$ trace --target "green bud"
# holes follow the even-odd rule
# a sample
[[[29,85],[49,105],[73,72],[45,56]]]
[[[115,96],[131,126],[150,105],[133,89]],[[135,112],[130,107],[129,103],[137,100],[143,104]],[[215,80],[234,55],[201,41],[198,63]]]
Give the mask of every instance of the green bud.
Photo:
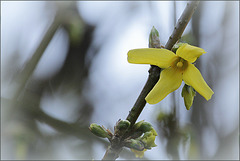
[[[137,138],[139,137],[144,133],[151,131],[155,135],[157,136],[157,133],[156,132],[150,123],[146,122],[145,123],[143,119],[142,121],[137,122],[139,123],[134,124],[133,128],[133,132],[131,136],[131,138]]]
[[[140,121],[136,123],[133,125],[133,129],[135,130],[139,129],[141,125],[144,121],[143,119],[142,121]]]
[[[129,128],[131,123],[127,120],[121,120],[117,123],[116,128],[118,128],[120,130],[124,130]]]
[[[144,149],[144,145],[141,141],[136,139],[137,140],[133,139],[129,139],[131,140],[126,140],[124,143],[124,144],[126,147],[140,151],[143,151]]]
[[[127,120],[119,120],[116,124],[116,126],[114,128],[115,134],[120,135],[121,135],[126,132],[126,131],[130,126],[131,123]]]
[[[194,97],[196,94],[196,92],[193,87],[189,86],[185,84],[183,88],[182,87],[182,92],[181,94],[183,98],[184,96],[184,103],[187,110],[189,110],[193,103]]]
[[[143,122],[139,128],[137,129],[145,133],[146,132],[150,131],[151,129],[152,131],[152,125],[151,124],[147,122]]]
[[[131,134],[131,138],[133,139],[140,138],[138,137],[142,136],[143,132],[141,131],[135,131]]]
[[[109,136],[107,131],[102,127],[101,126],[96,124],[97,123],[92,123],[89,128],[92,133],[97,136],[104,138],[108,138],[111,136]]]
[[[153,26],[150,33],[149,38],[149,48],[160,48],[161,45],[160,44],[159,34],[155,27]]]
[[[140,131],[144,133],[151,130],[152,129],[152,125],[150,123],[146,122],[145,123],[143,119],[142,121],[137,122],[139,123],[134,124],[133,128],[135,132],[136,131]]]

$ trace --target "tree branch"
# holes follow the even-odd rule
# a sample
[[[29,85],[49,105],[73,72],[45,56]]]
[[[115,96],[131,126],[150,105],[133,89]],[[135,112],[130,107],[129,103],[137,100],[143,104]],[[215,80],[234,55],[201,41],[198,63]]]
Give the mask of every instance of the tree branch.
[[[170,36],[168,41],[166,45],[165,46],[166,49],[171,50],[173,46],[181,37],[181,36],[185,29],[192,16],[196,9],[199,3],[199,1],[194,1],[187,3],[187,5],[181,16],[178,21],[171,36]]]
[[[41,42],[36,50],[30,59],[26,64],[23,69],[20,73],[20,75],[18,79],[19,83],[18,81],[19,84],[13,97],[14,100],[18,98],[24,87],[34,71],[39,61],[48,45],[54,35],[60,24],[60,20],[58,16],[56,16],[54,20],[45,34]]]
[[[1,102],[3,106],[4,107],[1,108],[6,109],[9,107],[17,105],[20,106],[22,111],[25,111],[22,113],[24,113],[32,117],[34,120],[39,121],[45,123],[53,128],[58,131],[68,135],[72,135],[80,139],[85,140],[89,139],[90,136],[92,138],[90,139],[94,139],[106,145],[107,145],[107,141],[104,140],[104,139],[97,137],[94,136],[88,129],[88,127],[79,125],[80,124],[74,123],[70,123],[60,120],[49,115],[44,112],[38,105],[39,104],[34,104],[28,101],[18,101],[1,97]],[[9,121],[7,120],[2,120],[5,121]]]
[[[145,98],[155,85],[159,79],[161,69],[159,67],[151,65],[151,67],[149,70],[149,76],[147,81],[145,85],[135,103],[128,116],[127,115],[127,119],[131,124],[131,126],[133,126],[141,113],[143,109],[146,104]],[[170,36],[168,41],[166,45],[165,46],[166,49],[171,50],[174,44],[179,40],[187,25],[191,18],[199,3],[199,1],[194,1],[187,3],[187,5],[181,16],[178,21],[171,36]],[[113,144],[116,142],[112,141],[111,144],[106,151],[103,160],[107,159],[110,160],[114,160],[118,158],[118,154],[121,152],[122,146],[117,145]],[[115,138],[118,139],[120,138]]]
[[[130,112],[128,116],[127,115],[127,120],[131,122],[131,125],[134,125],[136,121],[144,107],[146,103],[145,98],[157,82],[159,79],[160,72],[160,68],[152,65],[149,71],[149,76],[147,81],[142,91],[133,107]],[[166,45],[165,46],[166,49],[171,50],[173,46],[180,38],[187,25],[191,18],[195,10],[199,3],[199,1],[192,1],[194,2],[187,3],[187,5],[181,16],[178,21],[171,36],[170,36],[168,41]]]

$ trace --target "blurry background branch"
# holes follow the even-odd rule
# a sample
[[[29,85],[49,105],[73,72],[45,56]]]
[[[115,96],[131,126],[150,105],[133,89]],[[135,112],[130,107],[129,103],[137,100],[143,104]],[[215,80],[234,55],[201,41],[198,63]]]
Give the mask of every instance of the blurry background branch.
[[[92,133],[88,130],[88,126],[82,126],[77,123],[69,123],[52,117],[47,114],[43,111],[36,105],[33,104],[29,105],[29,100],[26,100],[26,102],[18,102],[20,101],[14,102],[12,99],[10,100],[3,98],[2,99],[2,105],[7,106],[12,106],[12,104],[20,106],[21,110],[22,111],[18,111],[15,113],[20,113],[25,115],[27,117],[31,116],[33,120],[45,123],[52,127],[58,131],[67,135],[72,135],[80,139],[89,139],[89,136],[92,136]],[[98,141],[106,145],[107,145],[108,142],[104,140],[97,137],[93,137],[90,139]]]
[[[25,65],[22,71],[18,74],[19,78],[17,80],[18,86],[14,95],[13,100],[9,100],[6,102],[11,102],[11,105],[13,113],[10,118],[6,118],[5,122],[13,118],[16,119],[16,114],[21,121],[24,117],[25,126],[29,127],[29,129],[37,129],[37,122],[42,122],[52,127],[63,134],[76,136],[77,137],[85,142],[84,148],[87,149],[91,148],[92,141],[96,139],[92,138],[86,125],[87,125],[93,110],[92,104],[83,98],[81,98],[81,93],[85,79],[87,79],[88,70],[91,64],[87,64],[85,63],[87,52],[92,41],[92,34],[95,27],[87,25],[80,16],[76,7],[76,2],[68,2],[63,4],[56,2],[56,6],[57,8],[55,17],[49,28],[35,52]],[[31,77],[35,69],[43,55],[45,50],[49,44],[59,27],[59,26],[67,32],[69,37],[69,45],[67,55],[64,64],[57,74],[53,75],[52,77],[45,80],[35,80]],[[40,109],[41,103],[41,99],[46,91],[55,91],[62,88],[64,93],[72,89],[73,89],[82,101],[78,106],[77,113],[82,114],[77,117],[75,122],[69,123],[55,118],[47,114]],[[11,107],[6,105],[5,100],[3,103],[3,108]],[[89,154],[85,154],[85,157],[90,158]],[[97,139],[99,141],[104,143],[104,140]],[[23,156],[21,154],[22,159],[28,159]],[[24,93],[19,99],[19,97],[23,91]],[[9,108],[5,110],[11,112]],[[66,84],[69,86],[63,88]],[[35,137],[41,134],[37,133]]]
[[[31,76],[42,56],[49,43],[52,39],[60,24],[60,20],[58,16],[57,15],[54,19],[54,20],[45,34],[41,42],[36,50],[30,59],[23,68],[23,70],[19,73],[19,77],[17,79],[18,82],[17,83],[19,84],[13,97],[13,99],[17,99],[18,97],[24,90],[28,80],[32,77]]]
[[[87,99],[83,91],[89,80],[88,73],[94,56],[98,53],[99,47],[95,45],[93,49],[93,41],[92,36],[95,30],[95,26],[87,24],[82,18],[78,11],[76,2],[72,1],[73,2],[47,2],[57,8],[52,22],[37,48],[30,59],[24,65],[23,70],[18,72],[15,82],[17,86],[11,99],[1,97],[3,111],[8,113],[8,116],[3,117],[4,124],[3,128],[5,132],[4,137],[10,137],[9,133],[20,138],[27,139],[29,135],[24,136],[27,132],[31,134],[32,144],[40,139],[42,140],[46,140],[46,138],[39,129],[40,124],[44,124],[54,129],[62,135],[77,137],[80,141],[81,139],[80,146],[74,150],[79,151],[79,158],[91,159],[94,155],[93,150],[93,142],[97,141],[106,145],[106,141],[102,139],[97,138],[91,134],[88,128],[89,123],[93,110],[93,103]],[[55,74],[45,79],[37,79],[33,77],[33,74],[40,61],[44,55],[46,49],[49,45],[53,38],[59,30],[63,30],[67,33],[69,42],[65,60],[59,71]],[[78,101],[74,118],[70,118],[71,122],[58,119],[48,114],[41,108],[42,104],[42,99],[47,93],[56,98],[56,94],[61,95],[71,91],[78,97]],[[29,142],[24,142],[20,141],[17,145],[16,151],[12,151],[11,155],[16,157],[15,159],[28,159],[34,156],[33,150]],[[17,131],[11,132],[12,127],[7,125],[6,122],[10,122],[14,125],[16,121],[22,123],[17,129],[25,128],[27,130],[23,131]],[[128,151],[125,151],[125,154],[128,158],[134,155]],[[42,159],[46,158],[47,159],[51,158],[51,155],[45,155]]]

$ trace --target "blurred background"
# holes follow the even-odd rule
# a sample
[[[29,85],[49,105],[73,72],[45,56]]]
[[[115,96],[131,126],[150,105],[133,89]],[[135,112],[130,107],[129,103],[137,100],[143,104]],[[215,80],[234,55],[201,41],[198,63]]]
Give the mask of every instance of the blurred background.
[[[113,127],[118,119],[125,119],[147,80],[149,65],[128,64],[127,59],[127,52],[131,49],[148,47],[148,36],[153,26],[159,31],[161,44],[165,45],[174,28],[176,22],[185,8],[187,2],[183,1],[116,2],[86,1],[62,1],[8,2],[1,2],[1,145],[1,159],[102,159],[106,149],[109,144],[106,139],[101,139],[91,134],[88,128],[91,123],[98,123],[113,131]],[[239,1],[202,1],[199,5],[191,20],[183,34],[182,41],[201,47],[207,52],[197,60],[196,65],[201,72],[206,82],[215,92],[211,100],[207,101],[198,93],[190,110],[186,110],[181,93],[182,86],[159,103],[155,105],[147,104],[138,120],[144,120],[151,123],[158,133],[156,140],[157,146],[145,152],[144,159],[239,159]],[[134,154],[128,149],[124,149],[120,154],[119,159],[136,159]]]

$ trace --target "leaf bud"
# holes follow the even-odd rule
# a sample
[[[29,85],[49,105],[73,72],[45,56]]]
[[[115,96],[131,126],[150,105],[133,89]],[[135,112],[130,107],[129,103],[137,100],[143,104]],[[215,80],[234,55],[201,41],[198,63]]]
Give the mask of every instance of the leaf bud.
[[[140,130],[144,133],[150,131],[152,129],[152,125],[151,124],[147,122],[143,122],[139,128],[137,129]]]
[[[139,129],[141,125],[144,121],[143,119],[142,121],[140,121],[136,123],[133,125],[133,129],[135,130]]]
[[[127,120],[119,120],[114,128],[115,130],[115,134],[118,133],[116,134],[120,135],[126,132],[126,131],[130,126],[131,123]]]
[[[92,123],[89,128],[92,133],[97,136],[104,138],[108,138],[111,136],[109,136],[107,131],[102,127],[101,126],[96,124],[97,123]]]
[[[187,110],[189,110],[193,103],[194,97],[196,94],[196,92],[193,87],[189,86],[188,86],[186,83],[182,89],[182,93],[181,94],[183,98],[184,96],[184,103]]]
[[[120,130],[124,129],[128,129],[130,126],[130,122],[127,120],[121,120],[117,123],[116,127]]]
[[[141,131],[143,133],[150,131],[152,129],[152,125],[150,123],[146,122],[145,123],[143,119],[142,121],[137,122],[139,123],[134,124],[133,129],[136,131]]]
[[[135,131],[131,134],[131,138],[134,139],[138,138],[138,137],[142,136],[143,132],[141,131]]]
[[[143,151],[144,149],[144,145],[140,140],[134,139],[129,139],[131,140],[126,140],[124,143],[125,146],[129,148],[134,149],[139,151]]]
[[[149,48],[159,48],[162,46],[160,44],[159,33],[154,26],[153,26],[150,33],[149,38]]]

